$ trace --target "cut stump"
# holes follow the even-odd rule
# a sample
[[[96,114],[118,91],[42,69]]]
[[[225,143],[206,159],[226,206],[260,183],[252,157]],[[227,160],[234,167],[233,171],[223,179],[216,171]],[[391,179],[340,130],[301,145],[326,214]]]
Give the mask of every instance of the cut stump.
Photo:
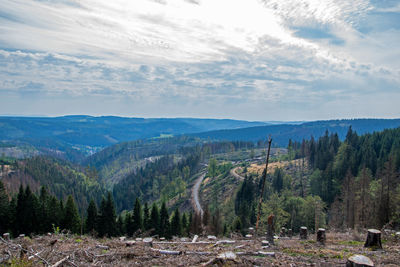
[[[324,228],[319,228],[317,232],[317,242],[323,245],[325,245],[326,239],[326,235],[325,231],[326,232]]]
[[[300,228],[300,239],[305,240],[307,239],[308,235],[307,231],[307,227],[304,226]]]
[[[364,247],[370,247],[374,249],[382,249],[381,236],[381,231],[374,229],[368,229],[368,233],[366,243],[365,241]]]
[[[346,267],[370,267],[374,266],[374,263],[368,257],[361,255],[352,255],[348,260],[346,264]]]

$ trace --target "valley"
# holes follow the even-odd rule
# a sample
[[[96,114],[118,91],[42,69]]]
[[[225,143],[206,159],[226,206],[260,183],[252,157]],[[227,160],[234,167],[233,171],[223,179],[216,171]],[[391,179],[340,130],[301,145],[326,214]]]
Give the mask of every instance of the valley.
[[[398,256],[398,232],[400,225],[400,172],[400,128],[390,129],[359,135],[350,126],[344,138],[327,130],[318,138],[310,137],[300,141],[288,138],[286,147],[275,144],[271,151],[268,173],[264,174],[265,162],[265,140],[252,141],[244,140],[227,141],[206,139],[189,135],[134,140],[118,143],[104,148],[79,160],[69,160],[44,151],[21,158],[15,154],[3,154],[0,159],[0,230],[11,234],[12,239],[1,244],[16,251],[22,247],[45,251],[44,243],[56,239],[63,254],[55,254],[50,250],[46,252],[48,261],[56,262],[68,256],[65,262],[81,265],[107,264],[115,266],[142,261],[149,265],[158,263],[203,265],[212,260],[221,264],[275,266],[279,263],[324,266],[343,264],[354,253],[367,255],[377,264],[394,264],[392,259]],[[368,228],[381,229],[385,258],[380,255],[382,250],[364,249],[362,244]],[[259,236],[255,234],[256,211],[263,175],[266,181],[261,212]],[[275,245],[262,246],[271,213],[274,217]],[[319,228],[327,229],[327,244],[318,244],[315,235]],[[310,237],[306,240],[299,240],[300,227],[307,227]],[[218,258],[221,252],[233,252],[234,259]],[[82,255],[72,260],[71,255],[81,250],[86,250],[87,256]],[[95,250],[95,246],[108,246],[105,252]],[[143,238],[152,238],[152,246],[143,242]],[[292,236],[282,233],[283,229],[290,230]],[[196,235],[199,239],[193,245],[191,241]],[[37,262],[33,255],[28,262]],[[28,217],[33,224],[25,222]],[[26,238],[17,238],[22,233]],[[137,252],[132,254],[130,246]]]

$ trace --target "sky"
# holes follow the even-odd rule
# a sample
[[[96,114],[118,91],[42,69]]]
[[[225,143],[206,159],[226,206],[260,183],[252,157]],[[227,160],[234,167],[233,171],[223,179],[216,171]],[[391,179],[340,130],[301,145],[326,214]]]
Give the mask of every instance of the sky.
[[[400,0],[284,0],[40,0],[0,0],[0,115],[57,116],[72,114],[111,115],[134,117],[176,117],[227,118],[264,121],[279,120],[313,120],[347,118],[400,118]]]

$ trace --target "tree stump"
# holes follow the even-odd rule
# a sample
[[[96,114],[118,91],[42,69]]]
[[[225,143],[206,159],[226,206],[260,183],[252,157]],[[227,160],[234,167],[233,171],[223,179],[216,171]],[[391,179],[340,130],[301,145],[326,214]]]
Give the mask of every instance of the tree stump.
[[[326,236],[325,229],[323,228],[319,228],[317,232],[317,242],[323,245],[325,245],[326,240]]]
[[[304,226],[300,228],[300,239],[306,240],[307,238],[307,227]]]
[[[293,234],[293,233],[292,229],[289,229],[288,232],[288,237],[291,238],[292,238]]]
[[[374,265],[374,264],[368,257],[361,255],[352,255],[348,260],[346,264],[346,267],[373,267]]]
[[[267,240],[271,243],[269,244],[274,245],[274,215],[272,214],[268,217],[267,234]]]
[[[4,239],[8,241],[9,239],[10,241],[10,234],[8,233],[4,233],[3,236]]]
[[[282,226],[280,236],[283,237],[287,236],[286,235],[286,229],[287,228],[283,227]]]
[[[365,243],[364,247],[370,247],[374,249],[382,249],[381,236],[381,231],[374,229],[368,229],[368,232],[367,239]]]

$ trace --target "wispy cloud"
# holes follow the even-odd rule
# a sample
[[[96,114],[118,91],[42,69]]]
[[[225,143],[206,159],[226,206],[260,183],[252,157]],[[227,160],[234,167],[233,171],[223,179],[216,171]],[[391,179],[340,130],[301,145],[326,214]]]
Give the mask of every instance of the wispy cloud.
[[[393,99],[399,99],[400,79],[400,50],[398,46],[400,35],[394,19],[392,24],[374,28],[374,20],[382,20],[375,12],[396,12],[396,6],[378,6],[367,0],[331,0],[323,1],[301,0],[279,1],[199,0],[157,1],[147,0],[125,1],[66,0],[48,1],[3,0],[0,5],[0,113],[32,113],[36,112],[52,114],[77,113],[155,116],[169,116],[232,117],[248,119],[269,119],[271,115],[276,119],[311,119],[335,117],[370,116],[396,117],[400,114]],[[375,105],[376,109],[365,109],[371,99],[385,101],[382,105]],[[43,104],[56,101],[66,108],[57,111],[57,105]],[[109,104],[105,110],[103,105],[95,106],[100,100]],[[353,102],[351,111],[343,106]],[[79,99],[85,99],[87,104],[81,106]],[[22,104],[33,100],[37,103]]]

